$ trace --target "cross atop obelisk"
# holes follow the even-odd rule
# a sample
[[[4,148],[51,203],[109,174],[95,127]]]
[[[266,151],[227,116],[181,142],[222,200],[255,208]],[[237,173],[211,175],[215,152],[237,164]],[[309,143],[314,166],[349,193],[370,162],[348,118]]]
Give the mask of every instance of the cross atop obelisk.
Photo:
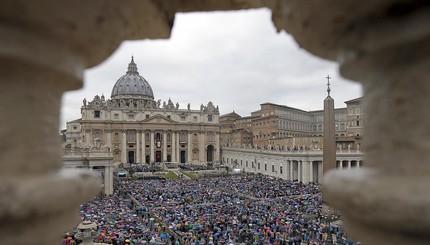
[[[330,85],[330,80],[331,78],[328,74],[326,78],[327,78],[327,88],[328,96],[330,96],[330,90],[331,92]]]

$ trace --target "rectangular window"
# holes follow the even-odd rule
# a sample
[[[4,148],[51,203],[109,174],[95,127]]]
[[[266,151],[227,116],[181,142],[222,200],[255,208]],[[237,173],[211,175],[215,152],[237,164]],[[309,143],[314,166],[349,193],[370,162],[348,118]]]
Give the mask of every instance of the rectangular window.
[[[73,126],[73,130],[77,130],[77,127],[75,126]]]
[[[273,164],[272,167],[272,172],[275,172],[275,168]]]
[[[135,117],[135,115],[133,114],[129,114],[128,117],[130,119],[134,119]]]
[[[146,115],[145,118],[148,119],[149,117],[149,115]]]
[[[169,115],[166,117],[169,119],[171,119],[171,116]]]
[[[208,115],[208,122],[212,122],[212,115]]]
[[[94,111],[94,117],[96,118],[100,118],[100,111]]]
[[[194,116],[194,122],[197,122],[197,116]]]
[[[265,164],[265,171],[267,171],[267,164]]]
[[[115,113],[114,115],[114,119],[119,119],[119,114]]]
[[[181,121],[185,121],[186,120],[186,116],[181,116]]]
[[[280,166],[280,174],[283,174],[283,168],[284,167]]]

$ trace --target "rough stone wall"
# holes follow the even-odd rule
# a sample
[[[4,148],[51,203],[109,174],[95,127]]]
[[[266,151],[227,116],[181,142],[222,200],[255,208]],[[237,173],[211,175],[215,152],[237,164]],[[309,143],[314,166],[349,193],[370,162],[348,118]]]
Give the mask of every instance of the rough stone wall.
[[[339,62],[341,74],[347,78],[362,81],[365,89],[364,109],[366,113],[365,168],[329,174],[324,183],[324,194],[327,202],[343,211],[349,233],[367,244],[428,244],[430,221],[429,170],[428,138],[430,117],[426,106],[430,103],[428,73],[430,69],[430,13],[428,1],[412,0],[347,1],[339,0],[316,1],[288,0],[257,1],[234,0],[226,1],[212,0],[200,1],[140,0],[118,1],[114,0],[72,1],[41,0],[37,1],[5,0],[0,2],[0,84],[0,125],[1,173],[0,238],[3,244],[56,244],[62,232],[76,225],[78,220],[78,203],[87,200],[98,191],[96,179],[87,173],[58,172],[62,165],[58,132],[61,97],[64,91],[82,87],[83,69],[99,64],[109,56],[123,40],[169,37],[176,12],[228,10],[269,6],[273,12],[273,21],[279,31],[284,30],[292,34],[301,47],[318,56]],[[23,99],[19,102],[15,101],[19,94]],[[409,131],[403,129],[412,126]]]

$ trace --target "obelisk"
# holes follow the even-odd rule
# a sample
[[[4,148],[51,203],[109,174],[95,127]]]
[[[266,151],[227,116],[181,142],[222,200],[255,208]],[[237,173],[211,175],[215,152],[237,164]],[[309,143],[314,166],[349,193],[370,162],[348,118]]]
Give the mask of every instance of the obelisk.
[[[330,92],[330,77],[328,74],[327,79],[327,89],[328,95],[324,101],[324,114],[323,151],[323,173],[325,173],[329,170],[336,168],[336,153],[335,130],[335,122],[334,105],[334,101],[332,97],[331,99]]]

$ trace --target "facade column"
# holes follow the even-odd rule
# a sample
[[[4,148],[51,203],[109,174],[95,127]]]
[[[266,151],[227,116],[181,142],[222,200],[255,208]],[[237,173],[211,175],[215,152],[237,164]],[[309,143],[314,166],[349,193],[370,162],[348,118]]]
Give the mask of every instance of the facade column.
[[[313,164],[313,161],[310,160],[309,163],[309,180],[310,182],[314,182],[313,171],[314,173],[313,166],[314,168]]]
[[[219,132],[215,132],[215,149],[213,162],[216,164],[220,164],[220,136]]]
[[[167,135],[166,131],[163,131],[163,156],[162,154],[163,158],[162,161],[165,162],[167,161]]]
[[[347,163],[348,169],[351,169],[351,161],[349,159]]]
[[[85,132],[85,139],[86,145],[90,145],[88,146],[92,145],[93,141],[92,143],[92,138],[91,129],[86,129]]]
[[[105,130],[106,136],[106,145],[111,148],[113,147],[111,147],[112,145],[112,137],[111,139],[112,135],[112,130]]]
[[[154,163],[155,160],[154,153],[155,155],[154,150],[154,131],[151,130],[150,133],[150,163]]]
[[[171,136],[171,160],[172,162],[176,162],[177,161],[176,154],[176,131],[172,131]]]
[[[123,130],[122,133],[122,140],[121,144],[122,148],[121,155],[121,162],[123,163],[127,163],[127,149],[126,147],[127,145],[126,130]]]
[[[141,153],[142,159],[142,163],[146,163],[146,142],[145,135],[146,137],[145,130],[142,130],[141,136],[142,140]]]
[[[140,147],[140,131],[136,130],[136,153],[135,151],[136,157],[136,163],[141,163],[140,159],[141,159],[140,155],[141,156],[140,152],[141,154]]]
[[[178,132],[180,131],[176,132],[176,136],[177,135],[175,143],[177,147],[176,150],[176,155],[177,157],[176,162],[180,163],[180,147],[181,149],[180,144],[180,132]]]
[[[205,158],[206,154],[205,139],[205,133],[204,131],[200,131],[199,136],[199,163],[201,164],[206,163],[207,158],[206,160]]]
[[[191,131],[187,131],[187,136],[188,140],[187,145],[187,157],[186,162],[188,163],[192,163],[192,143],[193,145],[192,140],[192,133]]]
[[[343,168],[343,162],[341,159],[339,162],[339,169],[342,170]]]

